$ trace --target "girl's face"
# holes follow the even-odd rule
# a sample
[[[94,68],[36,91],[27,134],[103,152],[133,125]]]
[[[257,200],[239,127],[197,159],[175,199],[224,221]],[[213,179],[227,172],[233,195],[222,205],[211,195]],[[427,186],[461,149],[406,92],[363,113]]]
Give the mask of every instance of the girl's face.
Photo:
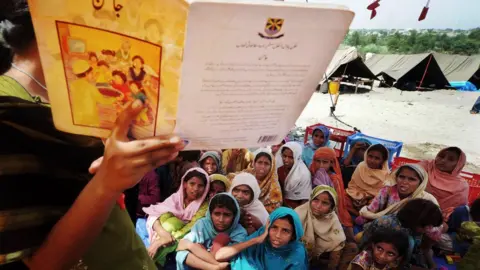
[[[193,201],[199,199],[203,194],[205,190],[205,185],[203,181],[199,178],[197,177],[193,177],[186,181],[185,183],[184,192],[185,196],[189,201]]]
[[[232,211],[225,207],[220,207],[216,206],[211,213],[211,215],[212,221],[216,231],[219,232],[223,232],[227,230],[231,227],[234,217]]]
[[[398,251],[397,250],[392,244],[383,242],[373,244],[373,254],[374,260],[377,265],[375,266],[382,268],[386,265],[388,265],[394,263],[399,257]]]
[[[253,193],[250,187],[246,185],[239,185],[232,189],[232,194],[236,199],[240,206],[242,207],[248,204],[252,201],[253,197]]]
[[[293,236],[293,232],[294,232],[292,224],[290,223],[288,219],[277,219],[271,226],[270,224],[269,232],[268,234],[271,245],[275,248],[279,248],[286,245],[292,240]]]
[[[208,157],[203,161],[202,166],[202,167],[207,173],[209,175],[216,173],[218,168],[217,164],[213,158],[212,157]]]
[[[329,196],[327,192],[322,192],[313,199],[312,198],[311,205],[311,209],[314,216],[322,216],[327,214],[331,212],[333,206],[332,205],[329,199]]]
[[[143,65],[140,59],[139,58],[135,58],[137,59],[133,60],[133,66],[136,68],[141,68]]]
[[[114,77],[113,75],[114,82],[119,85],[124,84],[124,82],[121,76],[117,75],[115,75]]]
[[[421,180],[418,176],[416,172],[410,168],[404,167],[399,172],[397,177],[396,178],[398,190],[399,195],[404,198],[410,196],[419,186],[421,182]]]
[[[435,159],[435,164],[438,169],[443,172],[448,173],[452,173],[456,166],[459,160],[459,157],[455,152],[451,151],[442,151]]]
[[[226,192],[226,188],[224,183],[220,181],[215,181],[210,184],[209,197],[209,198],[213,198],[216,194]]]
[[[96,65],[98,61],[97,57],[93,56],[91,56],[90,59],[90,64],[95,65]]]
[[[271,164],[270,160],[266,157],[264,156],[262,156],[256,160],[254,164],[255,174],[256,178],[259,179],[263,179],[267,176],[271,169]]]
[[[329,159],[324,159],[316,158],[318,159],[314,159],[315,167],[318,169],[322,168],[326,170],[325,171],[329,172],[333,165],[333,161]]]
[[[319,146],[323,146],[325,142],[325,140],[323,132],[320,130],[315,130],[312,136],[312,138],[314,145]]]
[[[293,152],[292,150],[288,148],[284,148],[283,150],[282,148],[282,158],[283,164],[284,164],[286,168],[290,169],[293,167],[294,163],[294,157]]]
[[[381,169],[383,164],[385,161],[383,158],[381,153],[377,151],[369,151],[367,154],[367,161],[366,159],[367,164],[370,169]]]

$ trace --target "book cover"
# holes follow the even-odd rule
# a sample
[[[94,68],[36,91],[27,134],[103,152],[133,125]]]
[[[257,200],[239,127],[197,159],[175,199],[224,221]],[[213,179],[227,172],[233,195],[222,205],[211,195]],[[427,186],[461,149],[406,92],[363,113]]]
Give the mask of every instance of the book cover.
[[[131,135],[138,138],[173,132],[175,124],[185,29],[189,4],[181,0],[30,0],[29,3],[51,104],[55,126],[59,129],[67,132],[102,137],[109,135],[118,114],[127,103],[136,97],[145,101],[146,107],[136,119],[131,129]]]

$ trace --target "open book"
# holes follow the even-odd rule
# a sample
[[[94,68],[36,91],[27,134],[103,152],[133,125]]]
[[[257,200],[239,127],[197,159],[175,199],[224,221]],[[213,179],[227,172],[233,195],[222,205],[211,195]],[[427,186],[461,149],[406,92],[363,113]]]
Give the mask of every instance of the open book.
[[[131,136],[138,138],[174,132],[190,142],[189,149],[236,148],[251,147],[279,143],[293,125],[310,98],[335,52],[347,32],[354,13],[342,7],[305,3],[227,1],[196,1],[190,4],[182,0],[29,0],[30,6],[56,127],[60,130],[72,133],[104,137],[109,135],[118,114],[127,103],[134,99],[142,99],[146,106],[132,125]]]

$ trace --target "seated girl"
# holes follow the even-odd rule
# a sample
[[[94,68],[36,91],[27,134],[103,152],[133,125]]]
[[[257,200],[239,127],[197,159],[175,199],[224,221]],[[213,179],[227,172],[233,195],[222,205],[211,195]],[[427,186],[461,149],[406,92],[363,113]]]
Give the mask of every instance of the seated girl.
[[[147,220],[147,229],[149,233],[150,245],[148,251],[151,257],[153,257],[156,263],[163,266],[169,253],[174,252],[177,246],[177,241],[185,236],[193,226],[197,220],[205,216],[209,204],[205,202],[209,189],[209,185],[208,176],[205,171],[200,168],[192,168],[186,172],[181,182],[179,190],[168,198],[163,202],[143,209],[149,216]]]
[[[330,133],[329,129],[325,126],[322,125],[315,128],[312,133],[312,139],[306,144],[305,145],[303,149],[302,158],[306,165],[309,166],[311,165],[315,151],[321,147],[328,147]]]
[[[364,160],[365,152],[372,144],[368,139],[363,138],[353,139],[350,145],[350,150],[347,155],[347,157],[341,159],[341,164],[342,174],[344,182],[344,186],[348,186],[348,184],[351,180],[353,174],[357,166]]]
[[[221,193],[228,192],[230,189],[231,184],[227,177],[223,175],[219,174],[213,174],[209,176],[210,184],[210,189],[208,197],[209,199],[213,198],[216,194]]]
[[[454,209],[458,207],[462,207],[468,204],[468,199],[469,187],[467,183],[460,174],[466,163],[466,156],[464,152],[457,147],[449,147],[440,151],[434,160],[427,161],[423,161],[419,163],[426,171],[428,173],[429,179],[426,189],[426,191],[430,193],[438,200],[440,207],[446,218],[449,218]]]
[[[359,210],[364,206],[369,204],[373,198],[377,195],[381,188],[383,188],[390,172],[388,165],[388,151],[382,144],[375,144],[369,148],[365,153],[365,159],[357,166],[346,191],[347,195],[347,206],[348,210],[352,215],[357,216],[359,215]]]
[[[419,198],[429,200],[438,205],[437,201],[432,195],[425,191],[428,181],[428,175],[422,167],[417,164],[407,164],[399,167],[392,175],[390,181],[393,186],[384,186],[368,206],[364,206],[360,211],[360,216],[354,221],[358,224],[361,225],[367,222],[381,217],[388,214],[396,214],[405,204],[413,199],[417,199]]]
[[[199,160],[199,163],[202,168],[206,171],[208,175],[217,174],[221,174],[221,158],[218,152],[214,151],[208,151],[204,153],[203,153]]]
[[[405,262],[408,256],[409,246],[409,237],[406,233],[388,228],[387,229],[377,230],[372,236],[365,250],[359,253],[351,262],[348,270],[361,270],[380,269],[384,270],[397,269],[402,269]]]
[[[311,176],[310,172],[302,160],[302,146],[296,142],[288,142],[280,148],[280,149],[277,153],[276,159],[277,173],[279,178],[279,182],[282,189],[283,199],[283,205],[294,209],[309,200],[312,187],[311,180]]]
[[[264,269],[273,269],[277,270],[288,269],[308,269],[308,263],[306,250],[300,240],[303,235],[303,230],[301,222],[295,211],[289,208],[283,207],[279,207],[270,214],[269,221],[266,225],[253,234],[247,237],[247,241],[230,246],[223,247],[216,252],[215,259],[220,262],[224,262],[231,261],[231,270],[237,270]]]
[[[229,193],[219,193],[212,198],[210,202],[209,209],[205,217],[197,221],[190,232],[178,243],[176,258],[178,270],[191,268],[196,269],[225,269],[230,265],[226,262],[220,263],[215,259],[216,252],[222,247],[240,243],[244,241],[247,236],[246,230],[239,224],[240,216],[240,208],[236,200]]]
[[[257,150],[254,159],[253,168],[246,169],[244,172],[248,172],[254,175],[260,187],[261,191],[259,199],[263,204],[269,213],[273,212],[276,208],[280,207],[283,203],[282,192],[278,179],[276,171],[275,161],[269,149],[262,148]]]
[[[221,165],[222,163],[222,170],[225,174],[234,173],[240,172],[246,169],[252,165],[253,158],[253,154],[247,149],[228,149],[223,151]]]
[[[231,187],[230,192],[235,198],[239,204],[242,212],[240,221],[249,234],[251,234],[266,224],[269,215],[263,204],[259,200],[260,192],[260,188],[257,181],[254,176],[248,173],[240,173],[234,177]]]
[[[372,237],[378,230],[385,229],[392,229],[402,231],[408,235],[410,239],[410,249],[412,253],[408,263],[417,267],[430,268],[434,267],[434,263],[432,257],[432,253],[429,246],[422,243],[424,233],[431,227],[439,227],[443,221],[443,216],[438,206],[434,203],[428,200],[422,199],[413,199],[405,204],[405,206],[399,210],[397,214],[390,214],[380,217],[364,226],[364,231],[361,237],[360,242],[361,248],[366,247]]]
[[[323,265],[321,257],[325,257],[324,254],[328,254],[328,269],[337,269],[339,265],[346,238],[339,220],[335,212],[337,199],[337,194],[333,188],[325,185],[319,185],[312,191],[309,202],[297,207],[295,210],[299,216],[300,220],[303,225],[303,229],[305,233],[302,240],[306,247],[311,266]]]
[[[310,171],[312,175],[316,175],[318,170],[324,170],[328,175],[338,196],[338,215],[339,219],[345,230],[346,236],[348,241],[353,241],[354,236],[353,233],[353,222],[351,217],[346,207],[346,197],[345,190],[343,184],[341,172],[339,163],[334,150],[330,148],[326,147],[322,147],[317,149],[313,158],[313,161],[310,167]]]

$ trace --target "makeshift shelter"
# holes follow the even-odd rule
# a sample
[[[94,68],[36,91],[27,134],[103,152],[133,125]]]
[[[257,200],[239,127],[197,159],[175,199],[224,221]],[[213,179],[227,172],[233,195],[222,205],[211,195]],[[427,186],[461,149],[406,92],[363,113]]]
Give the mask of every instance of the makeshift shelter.
[[[439,66],[432,53],[425,53],[424,54],[402,55],[387,55],[377,54],[368,59],[365,63],[376,76],[382,76],[388,85],[403,89],[414,90],[420,88],[432,88],[439,89],[444,88],[449,85],[448,81]]]
[[[439,65],[449,82],[460,81],[469,81],[474,84],[476,88],[480,88],[480,55],[465,56],[461,55],[451,55],[439,53],[435,53],[433,54]]]
[[[355,47],[346,48],[337,50],[326,71],[326,77],[323,77],[322,82],[333,77],[342,77],[343,75],[357,77],[362,78],[375,79],[376,77],[372,72],[365,64],[362,58]]]

